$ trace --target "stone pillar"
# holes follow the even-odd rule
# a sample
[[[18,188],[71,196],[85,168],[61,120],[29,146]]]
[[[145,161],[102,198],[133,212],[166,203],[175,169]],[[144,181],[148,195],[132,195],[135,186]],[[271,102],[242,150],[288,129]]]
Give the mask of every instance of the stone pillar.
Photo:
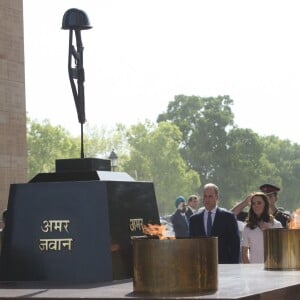
[[[10,184],[15,183],[22,183],[27,181],[27,155],[26,132],[25,84],[24,57],[23,11],[23,0],[1,0],[0,5],[0,221],[2,221],[2,212],[6,207],[8,199]]]

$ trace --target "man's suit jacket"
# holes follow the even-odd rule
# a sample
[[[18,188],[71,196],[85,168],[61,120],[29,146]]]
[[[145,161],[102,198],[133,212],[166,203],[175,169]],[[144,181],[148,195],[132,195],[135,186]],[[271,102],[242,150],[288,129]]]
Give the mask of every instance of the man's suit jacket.
[[[218,263],[223,264],[228,264],[239,263],[240,249],[240,241],[238,229],[237,222],[233,214],[225,209],[221,208],[217,208],[212,228],[212,232],[211,235],[218,237]],[[195,214],[190,217],[189,227],[190,237],[202,237],[206,235],[204,224],[204,210],[200,212]]]
[[[194,214],[191,208],[189,207],[188,207],[185,213],[188,219],[192,216],[190,215],[193,215]]]
[[[173,225],[174,233],[175,231],[175,236],[176,238],[185,237],[189,237],[189,233],[188,220],[186,216],[181,215],[181,214],[180,210],[176,210],[176,211],[171,217],[171,221]]]

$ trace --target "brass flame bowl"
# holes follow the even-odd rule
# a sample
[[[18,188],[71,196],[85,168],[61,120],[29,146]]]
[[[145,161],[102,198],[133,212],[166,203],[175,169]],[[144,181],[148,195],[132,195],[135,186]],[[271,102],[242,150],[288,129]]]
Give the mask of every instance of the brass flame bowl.
[[[133,276],[134,293],[153,294],[191,294],[216,291],[218,287],[218,242],[217,237],[202,237],[204,238],[190,239],[158,240],[158,239],[133,239],[133,265],[134,269]]]
[[[264,230],[264,268],[267,270],[300,270],[300,229],[273,228],[275,229]]]

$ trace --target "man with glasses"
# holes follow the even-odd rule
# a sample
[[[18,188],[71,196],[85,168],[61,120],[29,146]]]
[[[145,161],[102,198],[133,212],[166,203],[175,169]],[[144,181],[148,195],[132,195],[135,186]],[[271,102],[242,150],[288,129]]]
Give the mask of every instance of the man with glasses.
[[[270,211],[276,220],[280,221],[283,227],[288,227],[288,223],[290,218],[290,215],[284,212],[276,207],[276,202],[278,198],[278,193],[280,190],[280,188],[274,185],[270,184],[267,183],[260,186],[260,190],[268,196],[270,205]]]

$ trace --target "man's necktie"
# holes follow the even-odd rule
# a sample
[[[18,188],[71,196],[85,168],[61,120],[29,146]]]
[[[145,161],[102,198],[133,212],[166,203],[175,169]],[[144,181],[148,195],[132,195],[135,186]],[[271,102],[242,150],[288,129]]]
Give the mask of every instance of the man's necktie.
[[[208,212],[207,223],[207,236],[211,236],[212,224],[212,222],[211,211]]]

